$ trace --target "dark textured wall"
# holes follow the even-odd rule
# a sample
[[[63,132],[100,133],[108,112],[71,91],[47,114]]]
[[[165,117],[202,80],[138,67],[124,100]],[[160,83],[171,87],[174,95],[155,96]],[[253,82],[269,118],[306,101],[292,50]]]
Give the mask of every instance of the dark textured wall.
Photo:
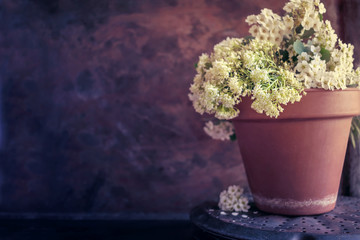
[[[189,86],[195,73],[193,66],[201,52],[209,52],[214,44],[228,36],[239,37],[247,35],[247,26],[244,20],[247,15],[257,13],[265,6],[279,12],[285,1],[247,0],[158,0],[154,1],[76,0],[9,0],[0,2],[0,80],[3,135],[0,142],[0,211],[14,212],[186,212],[191,207],[204,200],[215,200],[219,192],[230,184],[247,185],[245,175],[238,148],[235,143],[213,141],[204,134],[202,117],[195,112],[187,97]],[[331,20],[336,20],[336,0],[330,0],[326,2]]]
[[[340,16],[339,21],[342,26],[343,37],[345,42],[353,43],[355,48],[354,51],[354,55],[356,64],[354,65],[357,66],[360,62],[360,33],[359,29],[360,25],[359,15],[360,11],[360,0],[340,0],[339,6]]]
[[[339,4],[339,8],[340,16],[339,21],[342,27],[343,37],[344,41],[354,44],[355,50],[354,48],[355,67],[358,67],[360,62],[360,30],[359,32],[360,22],[359,18],[360,10],[360,0],[340,0]],[[343,192],[353,196],[360,197],[360,149],[360,143],[359,140],[355,149],[349,143],[347,154],[345,160],[344,170],[343,175]]]

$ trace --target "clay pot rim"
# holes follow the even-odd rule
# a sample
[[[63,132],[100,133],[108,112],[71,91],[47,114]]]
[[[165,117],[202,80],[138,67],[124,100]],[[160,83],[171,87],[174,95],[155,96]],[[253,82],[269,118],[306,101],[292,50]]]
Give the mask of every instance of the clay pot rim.
[[[350,91],[360,91],[360,88],[352,87],[351,87],[344,89],[340,89],[328,90],[320,88],[309,88],[303,90],[306,92],[333,92]]]
[[[351,117],[360,115],[360,89],[356,88],[349,88],[342,90],[329,90],[313,88],[309,89],[305,89],[306,95],[304,95],[300,101],[293,104],[282,105],[284,110],[277,119],[269,117],[264,113],[260,114],[250,107],[253,101],[250,97],[243,97],[241,102],[235,106],[240,110],[239,116],[231,120],[234,121],[265,121],[294,120],[319,119],[330,118],[338,118]]]

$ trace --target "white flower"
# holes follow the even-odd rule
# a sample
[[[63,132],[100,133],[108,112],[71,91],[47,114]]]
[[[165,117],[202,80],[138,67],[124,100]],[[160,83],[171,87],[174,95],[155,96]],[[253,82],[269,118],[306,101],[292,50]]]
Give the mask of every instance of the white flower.
[[[307,88],[311,88],[317,86],[315,85],[314,84],[313,79],[306,75],[304,77],[303,75],[304,86]]]
[[[270,30],[274,27],[273,24],[272,18],[270,21],[270,19],[263,24],[263,25],[265,29],[269,31]]]
[[[214,60],[216,61],[212,62],[212,68],[206,71],[206,73],[205,77],[209,79],[212,83],[216,84],[220,82],[219,81],[223,80],[229,77],[229,73],[231,70],[230,66],[223,60]]]
[[[219,206],[221,210],[225,211],[246,212],[250,209],[249,202],[247,198],[242,195],[243,194],[243,190],[240,186],[232,185],[233,186],[229,186],[227,190],[222,191],[220,194],[220,199],[218,205]]]
[[[240,82],[237,78],[233,77],[229,79],[229,83],[230,91],[235,94],[241,95],[241,94],[243,90],[243,88],[241,84],[240,86]]]
[[[199,60],[197,66],[197,72],[201,74],[202,73],[206,70],[206,66],[209,62],[210,64],[210,59],[208,54],[204,53],[199,57]]]
[[[220,203],[223,204],[227,204],[227,202],[229,202],[228,198],[226,197],[220,197]]]
[[[315,32],[320,30],[321,26],[322,26],[322,22],[321,22],[317,20],[316,19],[313,23],[312,29],[313,28]]]
[[[326,11],[326,10],[323,3],[320,3],[318,7],[319,7],[319,12],[320,14],[324,14]]]
[[[263,8],[261,11],[262,14],[267,18],[271,18],[274,14],[272,10],[267,8]]]
[[[229,186],[228,189],[228,193],[233,194],[236,192],[237,192],[237,188],[239,188],[235,185],[231,186]]]
[[[320,52],[321,49],[320,46],[317,46],[311,45],[310,49],[312,53],[313,52],[315,54],[321,53]]]
[[[257,23],[257,19],[255,15],[250,15],[246,18],[245,22],[246,22],[250,25],[256,24]]]
[[[224,210],[228,211],[232,211],[233,209],[233,203],[232,202],[228,202],[225,206],[225,209]]]
[[[309,55],[305,52],[303,52],[299,55],[298,60],[298,61],[302,61],[300,62],[304,61],[308,62],[309,60]]]
[[[205,125],[204,130],[209,136],[216,140],[222,140],[222,141],[226,140],[230,140],[230,138],[235,132],[233,125],[230,122],[226,121],[221,121],[219,124],[215,125],[212,121],[208,121]]]
[[[260,41],[266,41],[267,39],[267,35],[261,32],[260,31],[257,37]]]
[[[234,203],[233,209],[234,207],[234,211],[238,212],[242,211],[243,208],[241,204],[240,203],[236,203],[235,205]]]
[[[305,72],[305,73],[309,71],[310,67],[309,69],[309,65],[307,61],[302,61],[300,62],[296,65],[295,70],[301,73],[301,72]]]
[[[240,205],[241,209],[240,211],[247,212],[250,208],[249,204],[247,203],[249,202],[247,198],[243,197],[242,197],[238,199],[238,205]]]
[[[256,25],[254,25],[250,27],[249,32],[253,37],[257,37],[259,34],[259,27]]]
[[[251,78],[255,83],[260,82],[267,81],[269,80],[268,73],[266,69],[261,69],[257,68],[253,70],[250,75]]]
[[[263,27],[260,27],[259,30],[260,33],[264,35],[268,35],[268,31],[269,32],[267,28]]]
[[[220,195],[220,199],[226,197],[227,195],[227,191],[225,190],[221,192]]]
[[[291,30],[292,29],[294,25],[294,21],[292,17],[291,19],[291,17],[287,15],[288,16],[283,17],[283,21],[285,26],[287,30]]]
[[[305,30],[309,30],[313,27],[314,23],[314,19],[310,17],[307,15],[306,14],[302,22],[303,23],[301,23]]]
[[[295,4],[291,3],[293,2],[289,2],[284,6],[283,10],[287,12],[288,13],[293,12],[291,11],[295,8]]]
[[[260,14],[256,16],[257,22],[260,23],[266,23],[264,22],[268,19],[267,18],[264,14]]]
[[[250,68],[255,64],[255,60],[256,56],[255,56],[254,52],[250,51],[245,51],[242,55],[242,59],[244,63],[245,67]]]

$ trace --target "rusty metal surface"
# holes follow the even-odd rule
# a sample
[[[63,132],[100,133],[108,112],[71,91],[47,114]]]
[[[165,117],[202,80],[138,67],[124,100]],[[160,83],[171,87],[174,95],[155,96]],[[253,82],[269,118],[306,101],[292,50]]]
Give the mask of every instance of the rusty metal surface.
[[[253,205],[248,213],[240,213],[236,216],[229,212],[223,212],[213,203],[205,203],[193,209],[190,215],[191,221],[199,228],[210,235],[234,239],[360,239],[360,198],[342,197],[338,199],[336,208],[332,211],[328,213],[320,215],[294,217],[268,214],[260,211]]]

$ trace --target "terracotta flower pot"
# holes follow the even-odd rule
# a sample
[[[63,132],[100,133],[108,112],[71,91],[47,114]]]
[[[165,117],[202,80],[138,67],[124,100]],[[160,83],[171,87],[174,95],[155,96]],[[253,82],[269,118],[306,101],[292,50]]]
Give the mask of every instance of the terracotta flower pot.
[[[251,107],[252,100],[246,98],[237,106],[240,110],[240,116],[233,120],[248,180],[256,206],[261,210],[272,213],[290,215],[307,215],[318,214],[330,211],[335,207],[352,117],[360,114],[360,91],[356,89],[351,89],[332,91],[328,91],[317,89],[309,89],[301,101],[284,107],[284,112],[276,119],[270,118],[263,114],[256,113]]]

